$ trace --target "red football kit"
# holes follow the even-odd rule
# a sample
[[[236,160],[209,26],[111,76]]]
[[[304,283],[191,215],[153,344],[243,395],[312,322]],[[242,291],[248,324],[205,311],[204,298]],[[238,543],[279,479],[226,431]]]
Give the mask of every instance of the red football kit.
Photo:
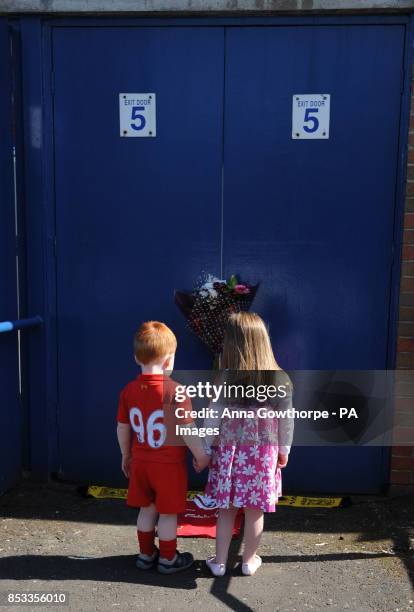
[[[186,446],[175,430],[177,424],[182,425],[190,423],[193,419],[188,416],[177,418],[174,411],[179,407],[186,411],[191,410],[191,403],[188,398],[183,402],[177,402],[175,398],[175,390],[177,383],[162,374],[140,374],[136,379],[127,384],[120,394],[117,421],[131,426],[133,437],[127,504],[136,507],[144,507],[154,503],[158,511],[163,514],[173,514],[185,511],[187,485]]]

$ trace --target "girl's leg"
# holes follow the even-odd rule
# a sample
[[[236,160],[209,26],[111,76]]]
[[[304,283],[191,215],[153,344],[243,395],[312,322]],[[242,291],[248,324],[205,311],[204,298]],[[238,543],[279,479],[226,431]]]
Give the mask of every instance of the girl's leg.
[[[226,564],[227,560],[228,552],[232,536],[235,518],[237,513],[237,508],[232,507],[228,509],[220,509],[217,521],[216,534],[216,552],[215,563],[220,564]]]
[[[264,516],[262,511],[245,507],[244,514],[245,512],[244,540],[243,563],[249,563],[253,562],[260,543],[261,536],[263,531]]]

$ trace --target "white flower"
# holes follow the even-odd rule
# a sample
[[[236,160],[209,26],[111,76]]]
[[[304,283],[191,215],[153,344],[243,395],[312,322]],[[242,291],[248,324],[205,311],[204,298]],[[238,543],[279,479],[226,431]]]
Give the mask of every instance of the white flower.
[[[219,469],[219,473],[220,477],[228,478],[230,471],[230,466],[223,464],[222,464]]]
[[[210,469],[208,475],[208,482],[213,482],[217,480],[218,476],[217,471],[214,469]]]
[[[201,288],[206,288],[211,286],[212,287],[214,283],[218,282],[226,284],[226,280],[223,280],[218,278],[212,274],[208,273],[205,277],[205,281]]]
[[[208,291],[213,288],[214,279],[210,277],[210,279],[205,282],[201,287],[201,290],[206,290]]]
[[[237,428],[236,432],[237,440],[243,441],[246,436],[246,433],[243,426],[239,425]]]
[[[264,468],[267,468],[271,460],[271,456],[268,454],[261,456],[260,460]]]
[[[235,460],[236,464],[240,465],[244,465],[246,462],[247,457],[247,453],[241,450],[239,450],[236,456]]]
[[[256,459],[259,457],[259,453],[260,453],[258,446],[257,447],[256,445],[251,448],[250,449],[250,455]]]
[[[256,473],[256,469],[254,465],[247,465],[245,466],[244,466],[242,471],[244,475],[249,476],[253,475]]]
[[[271,489],[271,487],[270,483],[264,480],[263,479],[262,484],[263,493],[269,493]]]
[[[218,482],[217,489],[219,493],[223,493],[224,491],[224,484],[223,480],[220,479]]]
[[[278,437],[277,432],[270,431],[268,434],[268,436],[269,442],[270,442],[276,445],[278,441]]]
[[[271,492],[266,499],[266,503],[273,505],[274,504],[276,500],[276,496],[274,492]]]
[[[235,487],[237,491],[241,491],[243,488],[243,483],[240,479],[236,479],[235,483]]]
[[[236,507],[243,507],[243,501],[242,497],[236,496],[235,496],[233,500],[233,506]]]
[[[224,463],[228,463],[230,460],[232,456],[232,451],[228,449],[228,450],[225,451],[222,456],[222,460]]]
[[[227,427],[223,426],[221,432],[220,431],[221,440],[225,442],[231,440],[233,437],[233,433],[229,427]]]
[[[243,490],[244,493],[248,493],[253,487],[253,481],[250,479],[246,481],[244,485]]]
[[[213,298],[217,297],[217,292],[213,285],[214,285],[215,282],[219,282],[218,279],[214,278],[215,277],[210,277],[208,281],[203,284],[200,288],[199,293],[202,297],[209,297]]]
[[[263,487],[264,483],[264,482],[260,476],[261,475],[256,475],[256,478],[255,476],[254,481],[255,487],[259,489]]]
[[[223,492],[230,492],[231,488],[231,481],[230,479],[226,479],[223,483]]]
[[[220,507],[224,508],[228,508],[230,504],[230,497],[228,496],[224,498],[223,499],[221,502]]]
[[[253,490],[250,494],[249,499],[250,503],[254,505],[257,505],[260,497],[260,495],[258,492],[254,491]]]

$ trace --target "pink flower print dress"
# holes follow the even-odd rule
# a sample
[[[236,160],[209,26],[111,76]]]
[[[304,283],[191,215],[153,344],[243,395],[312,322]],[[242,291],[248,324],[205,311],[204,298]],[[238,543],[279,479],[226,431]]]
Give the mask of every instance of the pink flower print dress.
[[[248,418],[232,418],[226,417],[221,420],[219,442],[212,450],[212,458],[205,493],[209,498],[216,501],[217,507],[224,508],[234,507],[260,509],[265,512],[274,512],[276,504],[282,493],[281,469],[277,468],[278,450],[278,419]],[[247,406],[249,411],[256,410],[255,406]]]

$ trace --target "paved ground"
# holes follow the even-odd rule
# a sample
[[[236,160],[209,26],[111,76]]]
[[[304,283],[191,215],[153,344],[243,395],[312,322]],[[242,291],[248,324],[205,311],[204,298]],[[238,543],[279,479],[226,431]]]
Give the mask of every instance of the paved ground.
[[[307,610],[394,611],[414,610],[414,498],[352,498],[352,505],[339,509],[300,509],[280,506],[276,514],[268,516],[261,551],[264,563],[256,577],[243,577],[238,566],[240,541],[233,541],[231,568],[227,577],[213,580],[201,562],[213,550],[213,541],[204,539],[181,539],[178,547],[192,551],[197,561],[193,568],[180,576],[159,576],[156,572],[142,573],[134,568],[135,542],[135,513],[121,501],[84,499],[79,495],[75,486],[54,483],[46,486],[24,483],[20,488],[0,498],[0,591],[55,591],[69,593],[69,609],[75,611],[144,609],[150,611],[202,610],[279,611],[291,612]],[[17,609],[5,605],[0,611]]]

